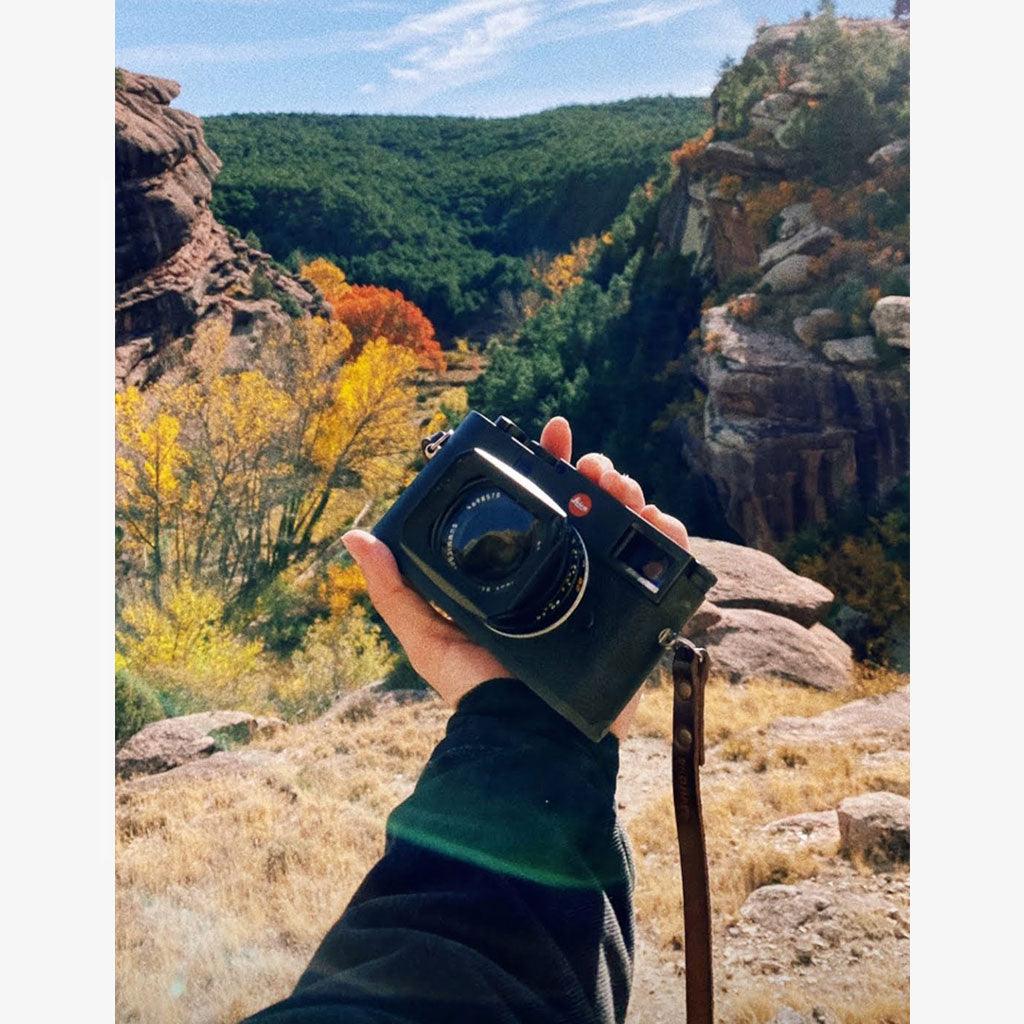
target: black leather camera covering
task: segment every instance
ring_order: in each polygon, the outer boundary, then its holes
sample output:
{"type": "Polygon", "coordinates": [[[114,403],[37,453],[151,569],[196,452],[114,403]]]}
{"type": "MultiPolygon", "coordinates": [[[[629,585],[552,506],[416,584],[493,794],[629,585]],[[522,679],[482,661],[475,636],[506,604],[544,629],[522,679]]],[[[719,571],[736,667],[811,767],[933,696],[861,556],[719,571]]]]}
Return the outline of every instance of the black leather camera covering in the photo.
{"type": "MultiPolygon", "coordinates": [[[[592,740],[600,740],[664,652],[658,637],[664,629],[676,633],[697,608],[716,578],[687,552],[562,460],[556,459],[503,417],[500,426],[472,411],[377,524],[373,532],[393,551],[403,576],[413,588],[454,620],[472,639],[489,649],[507,668],[592,740]],[[434,530],[465,483],[473,478],[490,480],[555,530],[558,516],[579,533],[587,552],[588,568],[584,593],[570,615],[558,626],[537,636],[513,637],[497,634],[486,622],[516,597],[508,592],[485,593],[446,562],[437,549],[434,530]]],[[[527,563],[520,578],[525,581],[534,567],[527,563]]]]}

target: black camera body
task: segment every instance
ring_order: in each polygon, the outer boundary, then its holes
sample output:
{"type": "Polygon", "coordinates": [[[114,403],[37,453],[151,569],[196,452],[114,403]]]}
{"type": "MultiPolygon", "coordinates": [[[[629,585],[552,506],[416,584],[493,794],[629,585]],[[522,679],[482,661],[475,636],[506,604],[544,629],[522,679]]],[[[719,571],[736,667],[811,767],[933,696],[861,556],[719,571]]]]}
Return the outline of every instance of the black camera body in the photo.
{"type": "Polygon", "coordinates": [[[552,456],[505,416],[495,423],[472,411],[456,430],[424,442],[427,463],[372,532],[391,548],[405,581],[593,741],[599,741],[660,658],[665,630],[675,634],[698,607],[716,578],[686,551],[565,462],[552,456]]]}

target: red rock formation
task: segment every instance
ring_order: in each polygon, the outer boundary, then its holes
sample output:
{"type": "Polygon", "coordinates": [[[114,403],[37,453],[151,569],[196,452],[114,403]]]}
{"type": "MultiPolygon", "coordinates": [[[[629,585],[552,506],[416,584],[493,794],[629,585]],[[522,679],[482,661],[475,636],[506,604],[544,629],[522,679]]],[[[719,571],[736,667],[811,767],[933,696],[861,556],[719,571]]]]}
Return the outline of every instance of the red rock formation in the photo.
{"type": "Polygon", "coordinates": [[[117,385],[144,384],[185,360],[189,340],[198,324],[214,317],[230,322],[232,333],[245,339],[267,325],[287,323],[289,316],[282,303],[295,312],[326,315],[328,308],[312,286],[274,268],[270,257],[232,236],[214,219],[210,207],[212,186],[222,162],[206,144],[200,118],[168,106],[181,90],[177,82],[119,70],[115,94],[115,360],[117,385]]]}
{"type": "MultiPolygon", "coordinates": [[[[869,325],[848,323],[835,309],[817,308],[844,279],[844,271],[830,271],[826,253],[844,241],[840,232],[819,222],[812,202],[793,202],[779,211],[772,224],[753,231],[745,203],[762,190],[802,181],[808,198],[814,189],[815,154],[790,147],[784,128],[800,106],[825,96],[824,87],[809,80],[813,66],[794,59],[782,61],[793,81],[770,84],[776,91],[750,97],[748,129],[726,128],[682,167],[659,212],[658,233],[661,244],[693,257],[696,269],[723,292],[751,289],[773,307],[764,317],[737,319],[732,296],[702,312],[700,349],[694,356],[693,375],[704,397],[698,429],[684,430],[684,460],[710,480],[727,522],[747,544],[771,550],[806,525],[824,523],[854,497],[868,503],[881,499],[909,469],[909,363],[896,349],[909,349],[909,297],[882,297],[869,325]]],[[[799,22],[763,30],[746,54],[768,62],[784,54],[808,23],[799,22]]],[[[865,159],[858,181],[867,182],[908,157],[909,141],[898,138],[865,159]]],[[[904,45],[909,34],[906,24],[840,19],[840,29],[855,34],[880,29],[904,45]]],[[[895,277],[910,270],[900,246],[881,243],[874,259],[895,277]]],[[[720,108],[716,90],[712,97],[717,121],[720,108]]]]}

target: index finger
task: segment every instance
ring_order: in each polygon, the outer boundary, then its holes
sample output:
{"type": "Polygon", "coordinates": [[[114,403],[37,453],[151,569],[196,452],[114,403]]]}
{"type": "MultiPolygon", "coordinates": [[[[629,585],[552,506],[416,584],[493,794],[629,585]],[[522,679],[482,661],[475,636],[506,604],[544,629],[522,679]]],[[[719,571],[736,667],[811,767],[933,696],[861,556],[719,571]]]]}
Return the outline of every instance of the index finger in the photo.
{"type": "Polygon", "coordinates": [[[571,461],[572,435],[570,425],[564,417],[557,416],[550,419],[541,432],[540,445],[556,458],[571,461]]]}

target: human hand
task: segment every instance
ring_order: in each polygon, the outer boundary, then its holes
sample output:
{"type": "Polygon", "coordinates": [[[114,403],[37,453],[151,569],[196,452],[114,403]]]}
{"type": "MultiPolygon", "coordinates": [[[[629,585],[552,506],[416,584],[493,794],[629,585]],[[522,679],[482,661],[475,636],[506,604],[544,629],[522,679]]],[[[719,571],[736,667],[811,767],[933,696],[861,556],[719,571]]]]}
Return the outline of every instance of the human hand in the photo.
{"type": "MultiPolygon", "coordinates": [[[[513,676],[492,653],[469,639],[459,628],[439,614],[403,581],[394,557],[385,544],[366,531],[352,529],[341,540],[364,573],[371,602],[401,643],[414,670],[453,708],[467,692],[489,679],[513,676]]],[[[617,471],[609,458],[599,453],[588,453],[579,459],[575,468],[684,548],[689,549],[688,535],[683,523],[646,502],[641,487],[635,480],[617,471]]],[[[544,426],[539,443],[555,457],[571,462],[572,438],[570,426],[563,417],[554,417],[544,426]]],[[[610,730],[621,740],[627,735],[640,698],[639,691],[613,723],[610,730]]]]}

